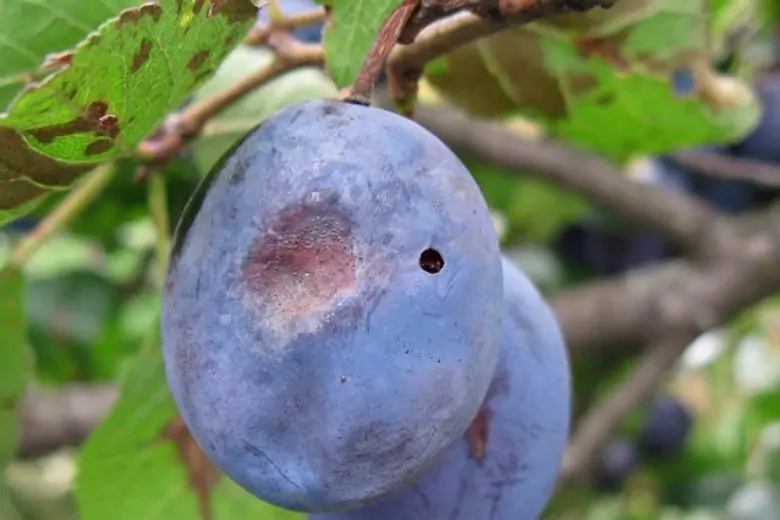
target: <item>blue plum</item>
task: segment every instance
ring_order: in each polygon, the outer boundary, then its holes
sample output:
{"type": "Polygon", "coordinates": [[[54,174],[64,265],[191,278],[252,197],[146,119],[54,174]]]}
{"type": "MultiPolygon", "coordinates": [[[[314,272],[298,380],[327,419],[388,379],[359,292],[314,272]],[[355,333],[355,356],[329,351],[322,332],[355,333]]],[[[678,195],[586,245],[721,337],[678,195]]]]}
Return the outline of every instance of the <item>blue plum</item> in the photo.
{"type": "MultiPolygon", "coordinates": [[[[604,224],[603,219],[588,218],[569,226],[557,237],[556,246],[566,260],[585,267],[600,275],[611,275],[624,272],[629,269],[654,263],[668,257],[671,253],[671,248],[662,238],[655,233],[639,229],[618,229],[604,224]]],[[[657,187],[679,192],[689,191],[692,181],[687,173],[662,159],[653,158],[637,165],[636,174],[641,182],[657,187]]]]}
{"type": "Polygon", "coordinates": [[[21,217],[17,219],[9,222],[0,229],[0,231],[6,231],[14,233],[26,233],[32,231],[38,224],[38,219],[31,217],[21,217]]]}
{"type": "MultiPolygon", "coordinates": [[[[561,255],[570,262],[584,266],[599,275],[611,275],[621,273],[633,268],[645,266],[676,255],[672,246],[656,233],[642,230],[615,230],[589,219],[570,225],[561,232],[556,240],[556,246],[561,255]]],[[[671,158],[660,156],[647,161],[642,180],[648,184],[675,192],[687,194],[707,202],[722,211],[736,213],[753,209],[765,202],[766,195],[759,186],[746,181],[714,178],[696,174],[679,166],[671,158]]],[[[705,146],[702,150],[726,154],[731,152],[727,146],[705,146]]]]}
{"type": "Polygon", "coordinates": [[[636,469],[640,461],[636,443],[629,439],[620,437],[611,440],[604,448],[597,462],[595,472],[595,484],[600,491],[617,491],[621,489],[624,483],[636,469]]]}
{"type": "Polygon", "coordinates": [[[629,232],[608,229],[594,222],[582,221],[571,225],[564,229],[556,239],[555,246],[557,250],[567,261],[586,268],[598,275],[611,275],[623,272],[631,268],[638,267],[656,262],[668,256],[671,249],[662,239],[653,233],[641,231],[629,232]]]}
{"type": "Polygon", "coordinates": [[[360,509],[344,513],[310,514],[308,520],[538,520],[552,494],[569,433],[571,417],[571,384],[568,354],[557,322],[551,310],[531,281],[505,258],[504,263],[505,304],[501,356],[490,390],[482,407],[467,435],[449,449],[437,465],[411,486],[388,498],[360,509]]]}
{"type": "MultiPolygon", "coordinates": [[[[287,15],[291,15],[310,12],[316,9],[319,5],[313,0],[276,0],[282,12],[287,15]]],[[[319,22],[305,26],[297,27],[291,31],[292,35],[302,42],[311,43],[319,43],[322,39],[323,22],[319,22]]],[[[269,19],[269,8],[266,6],[259,8],[258,15],[258,20],[267,23],[269,19]]]]}
{"type": "MultiPolygon", "coordinates": [[[[761,188],[750,182],[733,179],[721,179],[693,173],[679,166],[667,158],[662,157],[654,160],[655,167],[665,180],[664,185],[679,187],[679,191],[685,192],[707,202],[721,211],[736,213],[749,210],[760,204],[762,199],[762,193],[761,188]]],[[[699,148],[704,151],[721,154],[730,154],[729,147],[713,146],[699,148]]]]}
{"type": "Polygon", "coordinates": [[[693,420],[687,409],[677,398],[667,395],[662,395],[654,399],[647,412],[638,440],[640,450],[644,456],[660,459],[667,459],[678,455],[684,447],[693,425],[693,420]]]}
{"type": "Polygon", "coordinates": [[[498,241],[484,197],[465,166],[438,138],[414,122],[387,110],[332,100],[314,100],[290,106],[266,120],[230,149],[198,188],[177,227],[163,298],[162,321],[163,347],[168,382],[183,419],[201,448],[229,477],[260,498],[285,508],[303,511],[347,510],[381,497],[411,482],[466,431],[487,393],[500,353],[502,309],[502,267],[498,241]]]}
{"type": "Polygon", "coordinates": [[[762,107],[762,116],[757,126],[733,147],[736,155],[771,162],[780,162],[780,117],[780,73],[776,72],[761,77],[756,81],[755,90],[762,107]]]}

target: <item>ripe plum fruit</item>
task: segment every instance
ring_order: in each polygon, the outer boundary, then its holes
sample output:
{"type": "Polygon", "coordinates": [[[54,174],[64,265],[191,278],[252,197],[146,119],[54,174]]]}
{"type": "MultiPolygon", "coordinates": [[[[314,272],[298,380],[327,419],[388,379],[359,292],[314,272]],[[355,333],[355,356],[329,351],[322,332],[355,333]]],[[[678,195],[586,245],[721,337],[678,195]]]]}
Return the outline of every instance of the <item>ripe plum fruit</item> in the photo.
{"type": "Polygon", "coordinates": [[[399,493],[363,508],[345,513],[308,515],[310,520],[538,520],[552,494],[569,433],[571,416],[571,385],[568,356],[560,330],[552,311],[531,281],[505,258],[504,265],[505,309],[501,357],[490,389],[482,407],[467,435],[449,449],[440,461],[418,481],[399,493]]]}
{"type": "Polygon", "coordinates": [[[771,162],[780,162],[780,108],[780,73],[775,72],[759,78],[755,85],[756,93],[762,106],[762,116],[757,126],[735,145],[734,150],[736,155],[771,162]]]}
{"type": "MultiPolygon", "coordinates": [[[[679,166],[669,159],[664,157],[660,157],[653,160],[653,164],[659,173],[666,181],[661,185],[672,188],[673,183],[681,187],[680,191],[687,193],[705,201],[721,211],[733,213],[743,212],[760,206],[762,202],[762,193],[759,187],[749,182],[735,179],[721,179],[693,173],[679,166]]],[[[730,148],[721,146],[706,146],[698,149],[706,152],[719,154],[727,156],[732,154],[730,148]]]]}
{"type": "Polygon", "coordinates": [[[230,477],[257,497],[285,508],[302,511],[341,511],[375,500],[411,482],[466,431],[486,395],[498,361],[503,310],[501,255],[487,204],[469,172],[445,144],[413,121],[382,109],[332,100],[315,100],[290,106],[266,120],[228,151],[196,191],[178,225],[163,294],[162,325],[163,349],[169,386],[185,422],[203,451],[230,477]]]}
{"type": "Polygon", "coordinates": [[[640,461],[638,450],[634,441],[623,437],[618,437],[610,441],[603,450],[596,465],[595,472],[595,483],[598,490],[605,491],[619,491],[625,482],[635,471],[640,461]]]}
{"type": "MultiPolygon", "coordinates": [[[[605,226],[603,222],[585,219],[564,228],[555,241],[555,247],[563,257],[572,264],[584,267],[598,275],[614,275],[639,267],[646,266],[677,255],[677,251],[658,234],[640,229],[617,230],[605,226]]],[[[645,182],[664,189],[693,196],[712,205],[721,211],[735,213],[747,211],[760,206],[770,200],[760,187],[747,181],[715,178],[696,174],[679,166],[666,156],[651,158],[647,163],[645,182]]],[[[730,154],[730,148],[723,146],[701,146],[700,150],[722,154],[730,154]]]]}
{"type": "Polygon", "coordinates": [[[654,400],[647,411],[644,423],[638,439],[639,448],[643,455],[650,458],[663,459],[673,458],[681,453],[693,427],[693,418],[685,406],[676,397],[668,395],[660,395],[654,400]]]}

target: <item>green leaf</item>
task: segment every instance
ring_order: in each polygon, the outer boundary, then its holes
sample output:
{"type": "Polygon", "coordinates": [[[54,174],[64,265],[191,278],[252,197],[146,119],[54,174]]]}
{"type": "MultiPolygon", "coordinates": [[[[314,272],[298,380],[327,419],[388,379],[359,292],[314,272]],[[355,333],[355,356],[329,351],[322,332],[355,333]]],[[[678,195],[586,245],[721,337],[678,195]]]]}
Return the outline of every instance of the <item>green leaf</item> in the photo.
{"type": "Polygon", "coordinates": [[[493,165],[467,154],[461,154],[461,158],[479,185],[490,207],[501,211],[505,216],[509,225],[509,240],[518,239],[524,243],[547,243],[566,227],[581,219],[589,208],[588,202],[576,195],[546,183],[522,176],[511,170],[493,165]]]}
{"type": "Polygon", "coordinates": [[[190,520],[199,518],[205,520],[303,520],[301,515],[274,507],[254,497],[220,473],[206,458],[181,422],[167,386],[159,344],[159,328],[156,323],[152,340],[123,375],[120,397],[108,417],[94,430],[82,453],[76,487],[76,498],[82,520],[137,520],[190,520]]]}
{"type": "MultiPolygon", "coordinates": [[[[45,2],[31,2],[27,0],[8,0],[2,3],[0,22],[0,32],[3,36],[0,42],[0,53],[3,57],[0,67],[0,107],[5,108],[26,82],[33,78],[45,75],[42,65],[47,55],[68,49],[76,44],[107,19],[117,14],[123,9],[139,4],[141,0],[105,0],[101,2],[86,2],[79,0],[49,0],[45,2]]],[[[49,65],[57,66],[57,56],[53,55],[49,65]]]]}
{"type": "Polygon", "coordinates": [[[19,419],[19,408],[25,389],[33,371],[33,358],[27,343],[25,317],[23,302],[24,298],[24,278],[19,270],[10,265],[0,269],[0,335],[3,339],[0,351],[0,473],[7,462],[11,459],[17,448],[20,424],[19,419]]]}
{"type": "Polygon", "coordinates": [[[38,379],[51,379],[59,381],[71,379],[84,380],[93,379],[96,374],[93,366],[96,344],[111,320],[119,313],[120,288],[114,285],[104,276],[90,269],[81,269],[54,276],[38,278],[29,277],[26,302],[28,328],[32,347],[35,353],[38,379]]]}
{"type": "Polygon", "coordinates": [[[382,25],[395,8],[402,4],[402,0],[332,0],[330,18],[325,28],[323,40],[325,48],[326,67],[330,76],[339,88],[343,88],[353,83],[357,76],[362,64],[382,25]]]}
{"type": "MultiPolygon", "coordinates": [[[[25,202],[18,206],[0,210],[0,226],[4,226],[8,223],[13,221],[35,210],[44,199],[42,196],[38,198],[34,198],[25,202]]],[[[0,194],[0,208],[2,207],[4,198],[3,194],[0,194]]],[[[0,180],[0,189],[5,189],[5,184],[0,180]]]]}
{"type": "Polygon", "coordinates": [[[0,121],[0,211],[17,207],[52,189],[65,187],[96,164],[132,149],[156,127],[167,112],[182,102],[186,96],[209,76],[246,33],[255,20],[257,9],[250,0],[229,0],[205,2],[201,0],[161,0],[123,11],[120,15],[106,22],[79,44],[67,58],[61,58],[63,66],[40,82],[32,84],[18,96],[0,121]]]}
{"type": "Polygon", "coordinates": [[[685,147],[730,142],[745,134],[759,121],[760,109],[752,90],[736,79],[717,75],[709,63],[707,0],[680,2],[665,0],[627,0],[608,10],[595,10],[592,16],[572,15],[520,27],[480,40],[447,55],[448,66],[426,69],[426,77],[445,97],[479,116],[498,117],[519,114],[536,120],[551,136],[571,142],[620,162],[637,155],[658,154],[685,147]]]}
{"type": "Polygon", "coordinates": [[[0,477],[0,512],[2,520],[25,520],[25,518],[19,510],[16,504],[16,498],[11,492],[9,484],[6,479],[0,477]]]}
{"type": "Polygon", "coordinates": [[[752,419],[762,427],[780,421],[780,392],[773,390],[754,395],[750,404],[749,411],[752,419]]]}
{"type": "MultiPolygon", "coordinates": [[[[195,158],[201,172],[206,173],[229,148],[241,137],[267,117],[286,106],[312,99],[323,98],[336,95],[337,91],[333,83],[322,71],[315,67],[305,67],[290,72],[257,89],[225,110],[207,126],[206,130],[192,145],[195,158]]],[[[266,63],[272,58],[272,53],[264,49],[242,45],[235,49],[225,60],[212,78],[197,91],[194,96],[195,101],[205,98],[238,81],[266,63]]]]}

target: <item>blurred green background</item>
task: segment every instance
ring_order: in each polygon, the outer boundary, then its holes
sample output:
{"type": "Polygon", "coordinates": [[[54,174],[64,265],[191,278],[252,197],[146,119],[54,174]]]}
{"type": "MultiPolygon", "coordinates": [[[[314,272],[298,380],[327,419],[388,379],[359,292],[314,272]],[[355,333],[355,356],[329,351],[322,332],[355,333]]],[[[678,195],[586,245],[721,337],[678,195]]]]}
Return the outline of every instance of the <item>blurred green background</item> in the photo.
{"type": "MultiPolygon", "coordinates": [[[[647,10],[642,19],[621,12],[591,31],[605,39],[627,29],[636,34],[630,52],[667,56],[676,67],[651,70],[638,57],[629,69],[617,72],[612,61],[598,56],[576,61],[561,38],[544,31],[517,32],[515,42],[486,41],[430,64],[419,101],[436,104],[455,103],[483,116],[502,118],[525,135],[545,133],[625,163],[627,175],[649,156],[688,146],[735,141],[755,122],[756,110],[746,96],[716,114],[703,98],[679,103],[669,93],[669,81],[681,70],[695,70],[696,79],[716,89],[724,73],[748,85],[780,64],[776,55],[779,8],[772,2],[711,1],[688,8],[681,2],[632,2],[647,10]],[[563,87],[572,70],[598,77],[601,96],[610,94],[612,101],[598,106],[589,98],[565,89],[540,96],[538,86],[553,78],[563,87]],[[682,63],[676,53],[691,50],[699,22],[707,29],[706,71],[701,73],[702,57],[682,63]],[[520,81],[512,64],[538,64],[537,74],[520,81]],[[592,131],[606,120],[612,121],[613,134],[592,131]],[[457,83],[465,78],[470,90],[457,83]]],[[[551,502],[546,518],[564,520],[780,520],[780,295],[748,310],[723,328],[707,332],[691,345],[659,391],[680,403],[692,419],[680,452],[671,457],[637,457],[636,444],[648,412],[647,406],[635,410],[614,438],[615,460],[604,461],[603,478],[617,480],[610,485],[566,487],[551,502]]],[[[155,329],[160,306],[156,227],[149,210],[150,184],[134,181],[138,160],[120,159],[107,190],[65,229],[43,245],[25,265],[26,335],[35,356],[36,384],[42,387],[121,382],[137,372],[151,331],[155,329]]],[[[547,294],[640,266],[658,262],[677,253],[642,230],[615,219],[607,210],[559,188],[462,154],[492,207],[504,249],[547,294]]],[[[164,168],[168,221],[175,224],[196,184],[231,143],[251,127],[280,108],[302,100],[333,95],[338,90],[322,70],[310,66],[271,81],[209,123],[203,135],[164,168]]],[[[0,481],[0,520],[64,520],[77,518],[75,492],[82,448],[66,447],[40,457],[11,462],[0,481]]],[[[610,390],[634,364],[640,345],[626,345],[624,351],[590,352],[573,357],[577,413],[610,390]]],[[[241,46],[232,52],[214,77],[193,94],[196,101],[225,88],[270,59],[269,51],[241,46]]],[[[0,258],[6,258],[24,235],[68,194],[56,191],[28,215],[6,226],[0,233],[0,258]]],[[[115,466],[132,465],[136,450],[146,449],[105,431],[92,458],[107,457],[113,449],[124,456],[115,466]]],[[[168,491],[150,486],[145,489],[127,489],[126,503],[114,504],[119,518],[148,518],[128,505],[137,495],[146,495],[151,505],[168,491]]],[[[740,187],[730,187],[725,202],[749,210],[777,197],[775,192],[747,195],[740,187]]],[[[162,511],[180,518],[191,518],[195,502],[180,473],[165,475],[189,505],[162,511]]],[[[245,508],[233,518],[299,518],[273,508],[245,508]]],[[[102,473],[107,485],[127,477],[102,473]]],[[[570,21],[561,17],[557,25],[568,29],[570,21]]],[[[90,483],[102,475],[93,466],[90,483]]],[[[82,518],[97,518],[96,508],[82,518]]]]}

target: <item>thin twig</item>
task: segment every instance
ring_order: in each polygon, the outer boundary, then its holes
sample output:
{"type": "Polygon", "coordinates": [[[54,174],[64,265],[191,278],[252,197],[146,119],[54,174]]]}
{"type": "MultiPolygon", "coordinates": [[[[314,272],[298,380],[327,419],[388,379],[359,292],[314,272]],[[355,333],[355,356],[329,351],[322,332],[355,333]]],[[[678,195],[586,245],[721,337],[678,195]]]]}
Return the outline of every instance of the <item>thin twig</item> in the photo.
{"type": "Polygon", "coordinates": [[[720,215],[714,208],[686,195],[637,183],[627,178],[621,169],[598,156],[548,141],[523,140],[500,124],[471,118],[455,110],[420,105],[415,114],[415,119],[457,150],[471,152],[491,162],[541,179],[581,194],[608,208],[617,215],[641,226],[656,231],[689,251],[700,247],[708,238],[706,232],[720,215]]]}
{"type": "Polygon", "coordinates": [[[523,140],[500,124],[470,119],[455,110],[421,106],[417,110],[416,119],[456,150],[467,151],[519,174],[536,177],[584,195],[628,220],[659,232],[687,248],[692,257],[629,273],[611,280],[602,280],[550,297],[571,348],[597,348],[607,344],[652,344],[623,385],[588,410],[574,433],[563,469],[562,482],[586,475],[603,445],[628,413],[655,390],[665,373],[687,346],[702,332],[721,325],[745,309],[780,290],[780,202],[749,217],[724,215],[690,197],[667,190],[653,188],[629,180],[620,169],[599,157],[552,142],[523,140]]]}
{"type": "Polygon", "coordinates": [[[116,165],[110,162],[102,165],[86,175],[62,201],[59,205],[55,208],[29,233],[20,241],[12,252],[10,261],[13,266],[22,267],[46,240],[66,226],[71,220],[79,214],[100,195],[116,173],[116,165]]]}
{"type": "Polygon", "coordinates": [[[689,338],[685,336],[680,338],[671,338],[651,346],[640,359],[629,376],[622,384],[590,408],[578,423],[576,431],[569,444],[563,460],[561,473],[559,477],[559,486],[579,477],[587,478],[600,451],[604,445],[630,412],[648,398],[658,386],[669,369],[677,360],[689,343],[689,338]]]}
{"type": "Polygon", "coordinates": [[[232,85],[196,103],[191,104],[181,112],[170,115],[163,124],[158,136],[143,141],[138,148],[139,155],[150,162],[160,162],[169,159],[179,152],[186,143],[197,137],[207,122],[212,118],[262,85],[287,72],[302,66],[320,64],[324,59],[322,46],[302,43],[286,33],[279,32],[272,35],[270,41],[276,52],[271,60],[261,68],[232,85]]]}
{"type": "Polygon", "coordinates": [[[724,179],[746,181],[757,185],[774,188],[780,188],[780,167],[774,164],[752,159],[742,158],[714,152],[692,150],[673,153],[670,158],[676,164],[689,170],[693,173],[724,179]]]}
{"type": "Polygon", "coordinates": [[[372,97],[374,87],[380,75],[388,56],[399,39],[407,23],[422,0],[404,0],[402,4],[394,10],[381,27],[374,42],[364,60],[358,75],[354,83],[347,91],[347,95],[342,97],[347,101],[368,105],[372,97]]]}
{"type": "Polygon", "coordinates": [[[632,409],[650,396],[688,345],[703,332],[721,325],[741,312],[780,290],[780,271],[776,267],[780,259],[780,233],[769,227],[755,235],[746,237],[737,245],[743,249],[741,255],[736,249],[705,268],[689,269],[688,279],[681,282],[679,287],[657,293],[657,308],[649,315],[657,317],[658,322],[650,318],[648,325],[656,338],[623,383],[591,408],[579,422],[565,457],[561,478],[563,482],[575,478],[586,476],[604,444],[632,409]]]}
{"type": "Polygon", "coordinates": [[[22,402],[21,411],[21,434],[16,456],[22,459],[44,455],[64,446],[78,446],[86,440],[91,432],[108,413],[118,397],[118,389],[115,385],[81,384],[70,384],[55,389],[34,387],[29,389],[22,402]]]}

